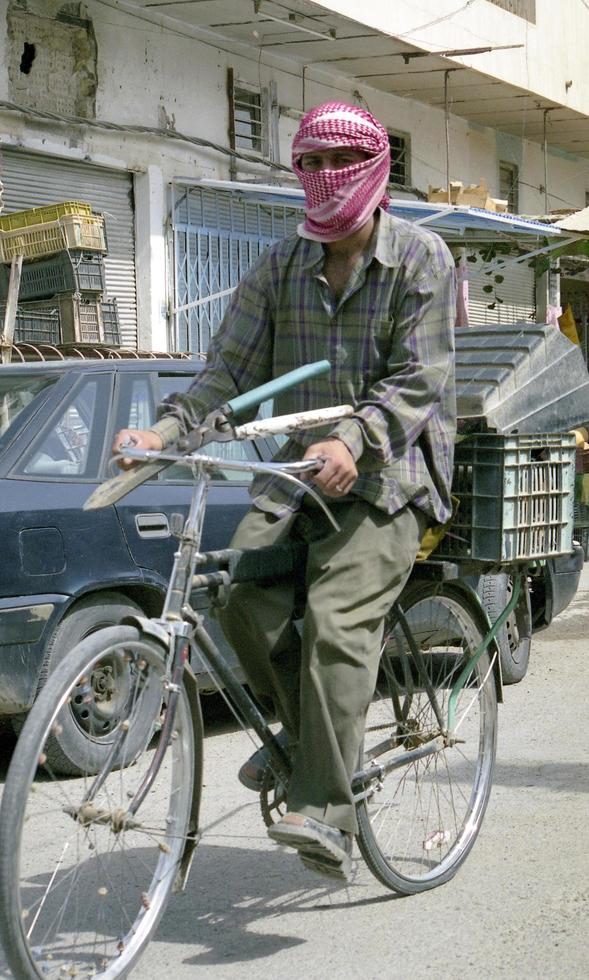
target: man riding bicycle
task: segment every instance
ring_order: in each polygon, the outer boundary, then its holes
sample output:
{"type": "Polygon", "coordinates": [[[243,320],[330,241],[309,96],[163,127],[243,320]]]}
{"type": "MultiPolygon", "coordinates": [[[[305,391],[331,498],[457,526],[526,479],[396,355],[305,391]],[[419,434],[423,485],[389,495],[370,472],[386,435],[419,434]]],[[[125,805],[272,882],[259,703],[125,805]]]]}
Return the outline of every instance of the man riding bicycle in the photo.
{"type": "MultiPolygon", "coordinates": [[[[332,370],[275,398],[276,415],[346,403],[354,405],[354,415],[320,432],[296,432],[280,450],[276,459],[320,458],[324,463],[311,479],[332,505],[340,529],[337,533],[325,520],[319,507],[299,489],[271,477],[257,476],[252,485],[252,507],[237,530],[232,547],[259,547],[295,539],[307,542],[306,601],[301,630],[294,625],[297,594],[293,584],[236,583],[218,617],[258,699],[282,721],[293,763],[285,816],[267,831],[276,842],[296,848],[307,867],[344,879],[350,871],[353,834],[357,829],[350,778],[357,765],[366,711],[374,692],[384,617],[408,578],[426,528],[449,519],[455,419],[453,330],[455,317],[455,270],[451,254],[439,236],[387,213],[390,152],[387,131],[368,111],[342,103],[325,103],[305,114],[293,141],[291,163],[304,188],[306,218],[295,233],[267,249],[236,288],[219,331],[211,341],[206,365],[187,393],[171,396],[160,407],[159,420],[150,430],[124,430],[115,437],[114,452],[130,441],[139,448],[158,450],[197,428],[203,417],[233,397],[303,364],[327,357],[332,370]]],[[[259,790],[266,756],[259,752],[242,767],[240,779],[259,790]]]]}

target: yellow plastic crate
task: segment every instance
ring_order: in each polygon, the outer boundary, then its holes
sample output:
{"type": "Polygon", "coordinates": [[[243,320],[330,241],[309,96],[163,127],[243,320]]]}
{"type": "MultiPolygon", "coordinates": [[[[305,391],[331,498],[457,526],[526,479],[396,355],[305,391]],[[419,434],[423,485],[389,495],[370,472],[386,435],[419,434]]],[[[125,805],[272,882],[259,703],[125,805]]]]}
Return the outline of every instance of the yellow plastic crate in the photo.
{"type": "Polygon", "coordinates": [[[62,216],[58,220],[24,229],[9,231],[0,231],[0,261],[9,263],[14,256],[22,255],[26,258],[35,258],[52,254],[67,249],[80,249],[107,253],[104,219],[101,215],[75,215],[62,216]]]}
{"type": "Polygon", "coordinates": [[[30,227],[55,221],[64,216],[75,214],[87,216],[92,216],[92,207],[89,203],[74,201],[68,201],[10,213],[0,217],[0,230],[8,231],[30,227]]]}

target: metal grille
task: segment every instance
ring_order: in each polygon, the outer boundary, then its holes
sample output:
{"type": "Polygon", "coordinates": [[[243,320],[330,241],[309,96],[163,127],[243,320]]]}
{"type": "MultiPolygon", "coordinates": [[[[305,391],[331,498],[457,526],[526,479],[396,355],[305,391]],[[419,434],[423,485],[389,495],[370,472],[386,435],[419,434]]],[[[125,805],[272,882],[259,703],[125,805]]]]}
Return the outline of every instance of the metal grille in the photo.
{"type": "Polygon", "coordinates": [[[530,268],[527,262],[509,265],[507,269],[502,270],[503,279],[502,283],[495,283],[493,275],[486,277],[476,265],[469,268],[468,300],[469,321],[471,325],[498,324],[505,324],[523,322],[534,322],[536,314],[534,269],[530,268]]]}
{"type": "Polygon", "coordinates": [[[516,214],[519,210],[519,170],[517,166],[508,162],[500,161],[499,166],[499,198],[508,201],[507,209],[512,214],[516,214]]]}
{"type": "Polygon", "coordinates": [[[389,180],[393,184],[405,186],[410,186],[411,182],[410,167],[410,138],[408,134],[388,132],[388,138],[391,154],[391,163],[389,180]]]}
{"type": "Polygon", "coordinates": [[[262,115],[261,96],[259,92],[255,92],[236,86],[234,90],[234,110],[235,144],[236,148],[243,148],[250,151],[262,152],[263,147],[262,130],[262,115]]]}
{"type": "Polygon", "coordinates": [[[173,329],[173,345],[175,350],[206,352],[211,337],[219,327],[233,291],[244,274],[250,269],[264,249],[274,242],[294,232],[304,215],[302,209],[272,200],[272,195],[247,194],[238,190],[221,190],[204,187],[175,184],[173,188],[172,216],[175,276],[175,299],[173,329]]]}

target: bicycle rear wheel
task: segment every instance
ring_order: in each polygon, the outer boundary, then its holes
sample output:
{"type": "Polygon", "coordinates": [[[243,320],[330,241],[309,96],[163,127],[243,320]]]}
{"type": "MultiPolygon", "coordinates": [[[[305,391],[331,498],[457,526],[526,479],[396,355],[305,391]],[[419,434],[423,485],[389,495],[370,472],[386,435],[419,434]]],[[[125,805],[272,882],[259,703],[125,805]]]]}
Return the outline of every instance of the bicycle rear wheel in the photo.
{"type": "Polygon", "coordinates": [[[367,797],[357,804],[359,849],[371,871],[384,885],[401,894],[412,894],[429,889],[450,880],[464,861],[478,835],[491,789],[496,745],[497,701],[493,669],[487,652],[473,668],[456,704],[455,743],[446,741],[426,688],[434,691],[446,728],[449,697],[456,679],[483,637],[460,592],[447,585],[421,582],[404,595],[401,602],[409,628],[422,658],[416,657],[394,612],[386,623],[377,689],[366,720],[363,769],[399,761],[399,768],[391,768],[382,778],[366,784],[367,797]]]}
{"type": "Polygon", "coordinates": [[[0,932],[10,967],[18,978],[125,977],[156,927],[174,883],[190,822],[195,751],[191,711],[184,688],[178,700],[171,739],[153,786],[131,819],[125,813],[151,762],[160,737],[165,695],[164,657],[158,644],[132,627],[119,626],[97,632],[75,647],[44,687],[25,724],[10,764],[0,811],[0,932]],[[85,722],[89,737],[89,770],[76,777],[63,778],[51,765],[55,736],[74,711],[78,713],[82,702],[89,707],[85,722]],[[113,719],[106,737],[102,723],[97,737],[115,744],[111,762],[96,773],[96,754],[92,745],[91,718],[105,713],[93,703],[104,691],[91,685],[105,661],[119,677],[126,677],[125,695],[112,700],[113,719]]]}

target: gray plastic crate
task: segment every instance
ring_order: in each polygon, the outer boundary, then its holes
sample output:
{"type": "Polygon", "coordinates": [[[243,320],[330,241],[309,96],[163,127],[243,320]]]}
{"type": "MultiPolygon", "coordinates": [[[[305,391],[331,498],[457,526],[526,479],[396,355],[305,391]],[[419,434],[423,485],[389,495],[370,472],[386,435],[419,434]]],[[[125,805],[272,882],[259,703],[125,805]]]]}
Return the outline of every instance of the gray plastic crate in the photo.
{"type": "Polygon", "coordinates": [[[58,294],[48,299],[22,304],[19,309],[41,313],[57,311],[58,320],[60,325],[60,341],[65,344],[107,344],[112,347],[120,345],[120,329],[116,299],[101,300],[97,294],[71,292],[58,294]]]}
{"type": "Polygon", "coordinates": [[[71,294],[64,293],[57,296],[60,311],[63,343],[101,343],[103,339],[103,332],[100,300],[95,297],[91,298],[85,295],[71,294]]]}
{"type": "MultiPolygon", "coordinates": [[[[18,309],[16,314],[14,334],[14,343],[60,344],[61,340],[61,324],[59,310],[54,308],[45,310],[28,310],[18,309]]],[[[0,323],[4,320],[5,304],[1,304],[0,309],[0,323]]]]}
{"type": "Polygon", "coordinates": [[[574,522],[575,528],[589,528],[589,507],[576,498],[574,506],[574,522]]]}
{"type": "MultiPolygon", "coordinates": [[[[34,261],[24,262],[22,267],[19,294],[19,301],[31,301],[48,298],[60,293],[77,292],[97,294],[102,293],[105,287],[105,278],[103,256],[98,253],[88,253],[81,251],[62,251],[51,257],[34,261]]],[[[0,299],[6,299],[8,293],[10,266],[2,264],[0,268],[0,299]]]]}
{"type": "Polygon", "coordinates": [[[464,432],[524,433],[564,432],[583,423],[587,417],[589,401],[589,375],[582,351],[552,325],[520,323],[456,329],[456,385],[457,411],[464,432]]]}
{"type": "Polygon", "coordinates": [[[103,297],[101,304],[104,343],[111,346],[120,346],[121,342],[120,327],[117,303],[116,298],[107,298],[103,297]]]}
{"type": "Polygon", "coordinates": [[[574,509],[575,457],[575,437],[567,433],[502,436],[483,434],[468,437],[457,443],[455,450],[453,492],[459,502],[457,516],[435,553],[436,557],[452,559],[469,559],[496,564],[507,564],[570,553],[572,549],[574,509]]]}

